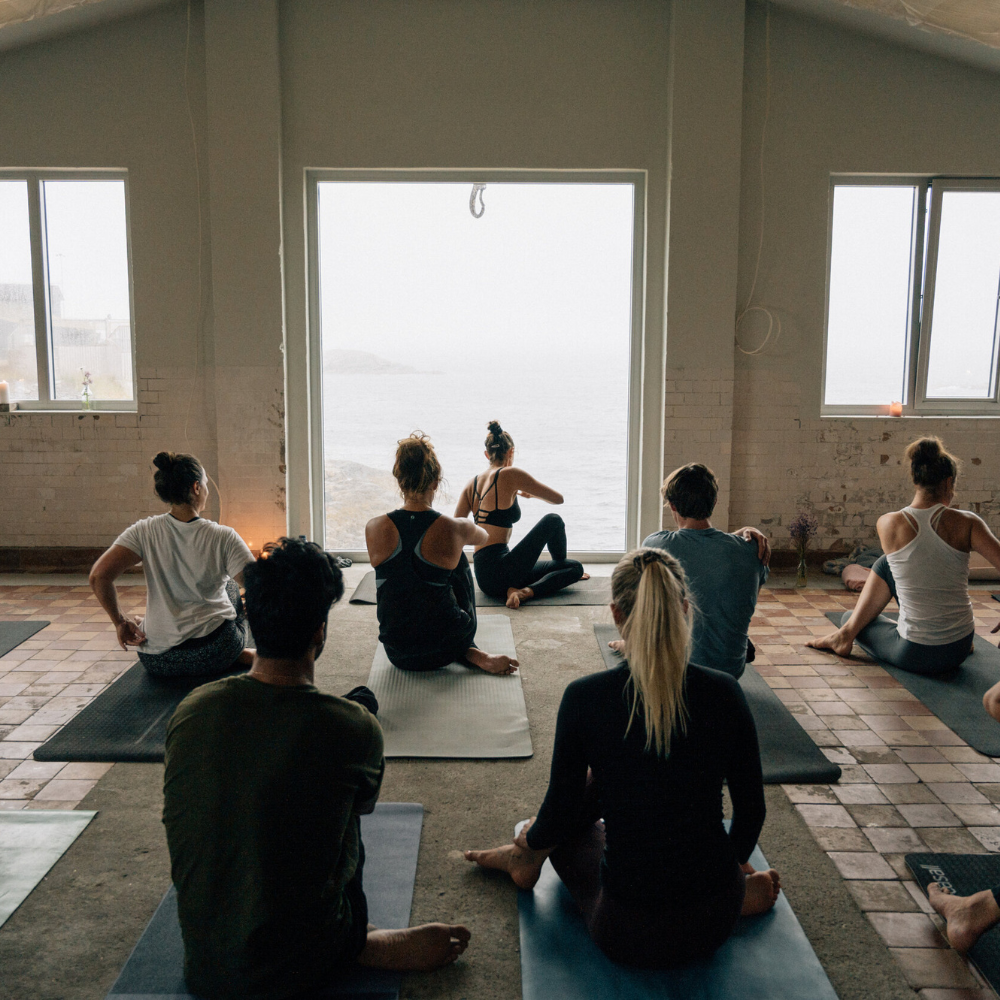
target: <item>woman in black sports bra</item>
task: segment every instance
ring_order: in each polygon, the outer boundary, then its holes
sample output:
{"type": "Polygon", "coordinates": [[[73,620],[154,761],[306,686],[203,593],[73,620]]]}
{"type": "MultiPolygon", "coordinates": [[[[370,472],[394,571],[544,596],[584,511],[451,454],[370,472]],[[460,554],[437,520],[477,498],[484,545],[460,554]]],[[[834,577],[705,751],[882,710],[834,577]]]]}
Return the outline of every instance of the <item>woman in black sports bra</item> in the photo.
{"type": "Polygon", "coordinates": [[[393,471],[404,501],[402,508],[374,518],[366,526],[366,543],[371,564],[376,572],[379,637],[392,664],[401,669],[418,671],[439,669],[452,662],[466,662],[496,675],[515,672],[519,662],[503,654],[491,654],[474,646],[477,624],[474,589],[464,546],[485,541],[486,532],[468,521],[449,518],[431,508],[442,469],[429,439],[418,431],[399,442],[393,471]]]}
{"type": "Polygon", "coordinates": [[[523,601],[547,596],[588,577],[579,561],[566,559],[567,547],[565,526],[561,517],[555,513],[545,515],[512,550],[508,546],[513,525],[522,516],[517,497],[538,498],[555,505],[564,503],[561,494],[539,482],[523,470],[513,466],[514,448],[511,436],[494,420],[488,424],[489,432],[485,445],[490,468],[466,486],[456,508],[455,518],[465,518],[471,513],[475,524],[484,529],[488,537],[476,543],[474,561],[476,581],[486,594],[505,601],[508,608],[516,609],[523,601]],[[552,559],[539,561],[540,552],[547,546],[552,559]]]}

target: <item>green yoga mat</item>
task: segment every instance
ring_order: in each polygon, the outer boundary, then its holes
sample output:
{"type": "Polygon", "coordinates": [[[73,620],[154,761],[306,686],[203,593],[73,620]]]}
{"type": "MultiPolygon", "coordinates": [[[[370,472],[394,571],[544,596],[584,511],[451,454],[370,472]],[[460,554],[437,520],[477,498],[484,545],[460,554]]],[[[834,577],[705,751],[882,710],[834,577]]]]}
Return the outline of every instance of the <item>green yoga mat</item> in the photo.
{"type": "Polygon", "coordinates": [[[18,810],[0,812],[0,927],[4,923],[45,876],[96,815],[93,811],[18,810]]]}
{"type": "MultiPolygon", "coordinates": [[[[901,670],[878,659],[859,637],[856,642],[939,719],[977,751],[991,757],[1000,756],[1000,725],[987,714],[982,705],[983,694],[1000,680],[1000,651],[984,637],[976,635],[974,639],[973,651],[954,673],[935,677],[928,677],[901,670]]],[[[846,612],[828,612],[826,616],[838,628],[846,612]]],[[[895,621],[896,613],[890,613],[883,616],[895,621]]]]}
{"type": "MultiPolygon", "coordinates": [[[[1000,884],[1000,857],[995,854],[974,855],[921,853],[906,855],[905,862],[924,892],[931,882],[936,882],[946,889],[950,888],[956,895],[967,896],[1000,884]]],[[[968,956],[995,990],[1000,988],[1000,924],[983,934],[969,951],[968,956]]]]}
{"type": "MultiPolygon", "coordinates": [[[[840,767],[828,760],[762,677],[748,663],[740,683],[756,723],[764,782],[768,784],[805,783],[830,783],[838,781],[841,775],[840,767]]],[[[607,647],[609,641],[620,637],[614,625],[599,624],[593,627],[606,667],[611,668],[619,666],[622,660],[619,654],[607,647]]]]}
{"type": "Polygon", "coordinates": [[[5,655],[48,625],[49,621],[0,621],[0,656],[5,655]]]}

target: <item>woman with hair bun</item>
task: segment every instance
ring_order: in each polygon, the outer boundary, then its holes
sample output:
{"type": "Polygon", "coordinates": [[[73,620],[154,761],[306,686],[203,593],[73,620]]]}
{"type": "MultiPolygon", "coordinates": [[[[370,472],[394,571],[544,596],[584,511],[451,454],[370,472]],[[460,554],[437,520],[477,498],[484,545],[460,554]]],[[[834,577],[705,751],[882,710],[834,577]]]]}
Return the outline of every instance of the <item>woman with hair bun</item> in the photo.
{"type": "Polygon", "coordinates": [[[466,662],[496,675],[515,672],[519,662],[504,655],[492,655],[475,647],[477,620],[471,571],[463,549],[466,544],[478,544],[485,539],[485,531],[466,520],[447,517],[431,507],[441,479],[441,466],[429,438],[416,430],[410,436],[399,441],[393,471],[404,502],[401,508],[371,519],[366,526],[366,543],[370,561],[376,573],[379,638],[391,663],[400,669],[419,671],[439,669],[453,662],[466,662]]]}
{"type": "Polygon", "coordinates": [[[558,713],[549,787],[537,816],[518,831],[514,843],[493,850],[464,852],[470,862],[507,872],[520,888],[532,889],[547,857],[582,912],[592,939],[612,961],[643,967],[664,968],[705,960],[731,935],[739,918],[771,910],[781,886],[777,871],[757,872],[748,864],[766,815],[758,744],[754,722],[738,682],[727,674],[690,663],[691,615],[683,570],[675,558],[657,548],[640,548],[623,557],[612,574],[612,615],[624,641],[626,663],[574,681],[566,689],[558,713]],[[722,783],[727,782],[734,812],[728,833],[723,824],[722,783]]]}
{"type": "Polygon", "coordinates": [[[125,530],[94,564],[89,577],[91,588],[116,627],[120,647],[134,646],[146,670],[153,676],[218,676],[252,664],[253,650],[244,648],[248,634],[239,588],[244,568],[254,560],[251,552],[235,530],[201,517],[209,496],[207,475],[198,459],[191,455],[161,452],[154,457],[154,491],[169,508],[167,513],[140,520],[125,530]],[[114,580],[141,561],[147,589],[147,611],[141,623],[121,611],[114,580]]]}
{"type": "Polygon", "coordinates": [[[476,580],[483,592],[506,602],[507,608],[516,609],[525,601],[550,595],[588,577],[579,561],[567,559],[566,525],[558,514],[546,514],[513,549],[508,548],[513,526],[521,517],[518,497],[541,499],[551,504],[560,505],[564,502],[562,494],[539,482],[522,469],[513,466],[514,446],[511,436],[494,420],[489,422],[484,452],[491,466],[468,483],[457,505],[455,518],[466,518],[471,513],[475,524],[485,529],[486,538],[475,546],[474,561],[476,580]],[[547,546],[552,559],[540,561],[539,556],[547,546]]]}
{"type": "Polygon", "coordinates": [[[877,660],[907,671],[928,676],[953,672],[972,651],[974,632],[973,611],[968,591],[969,553],[975,550],[1000,570],[1000,542],[977,514],[952,508],[959,462],[945,450],[939,437],[925,437],[912,442],[905,451],[916,493],[909,507],[882,515],[875,526],[885,554],[874,563],[853,612],[843,614],[840,629],[806,644],[844,656],[849,655],[856,638],[877,660]],[[891,599],[896,599],[899,608],[898,623],[880,615],[891,599]]]}

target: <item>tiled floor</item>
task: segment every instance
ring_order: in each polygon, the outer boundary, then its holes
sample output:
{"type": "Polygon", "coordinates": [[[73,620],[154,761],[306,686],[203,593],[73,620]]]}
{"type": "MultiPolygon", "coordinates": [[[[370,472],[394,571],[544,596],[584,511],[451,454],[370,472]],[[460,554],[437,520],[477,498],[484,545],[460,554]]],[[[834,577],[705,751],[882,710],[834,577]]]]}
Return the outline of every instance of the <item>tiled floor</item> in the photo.
{"type": "MultiPolygon", "coordinates": [[[[838,785],[784,785],[784,790],[845,880],[857,901],[923,1000],[982,1000],[996,996],[940,936],[940,922],[905,869],[903,858],[907,852],[924,850],[965,853],[1000,852],[1000,762],[977,754],[878,666],[860,656],[848,660],[805,648],[807,638],[830,630],[825,611],[852,608],[856,597],[842,590],[773,588],[763,591],[751,630],[758,652],[755,665],[828,757],[840,764],[844,773],[838,785]]],[[[51,621],[48,627],[0,659],[0,809],[74,808],[111,765],[33,762],[31,752],[134,662],[134,653],[119,650],[112,627],[87,586],[0,586],[0,619],[51,621]]],[[[985,635],[1000,617],[1000,607],[984,589],[973,592],[977,630],[985,635]]],[[[127,585],[119,588],[123,609],[142,614],[146,589],[127,585]]]]}

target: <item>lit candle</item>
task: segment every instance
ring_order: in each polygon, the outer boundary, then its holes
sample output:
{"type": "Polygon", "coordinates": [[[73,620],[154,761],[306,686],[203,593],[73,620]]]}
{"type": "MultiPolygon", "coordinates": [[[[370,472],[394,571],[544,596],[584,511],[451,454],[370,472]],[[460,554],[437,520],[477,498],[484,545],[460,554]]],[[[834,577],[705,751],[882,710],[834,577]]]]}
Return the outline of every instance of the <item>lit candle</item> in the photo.
{"type": "Polygon", "coordinates": [[[0,404],[9,404],[10,401],[9,396],[9,384],[5,381],[0,381],[0,404]]]}
{"type": "Polygon", "coordinates": [[[902,403],[893,401],[890,405],[890,415],[897,417],[902,417],[902,403]]]}

